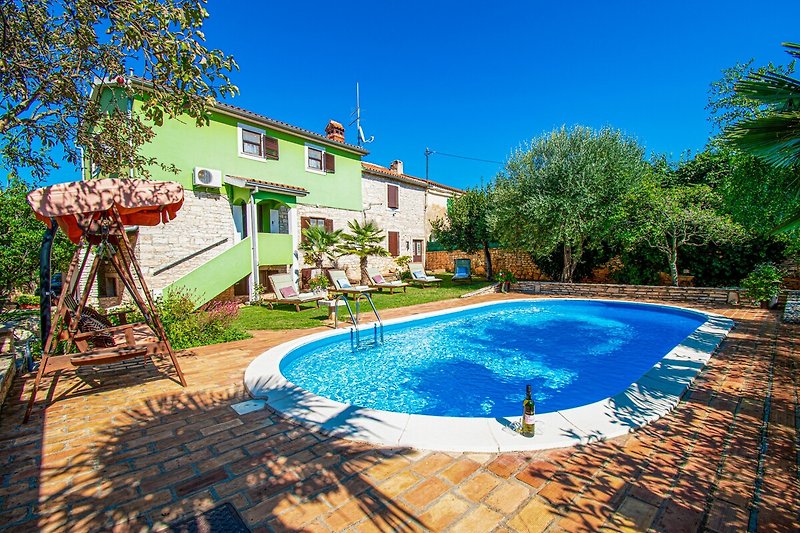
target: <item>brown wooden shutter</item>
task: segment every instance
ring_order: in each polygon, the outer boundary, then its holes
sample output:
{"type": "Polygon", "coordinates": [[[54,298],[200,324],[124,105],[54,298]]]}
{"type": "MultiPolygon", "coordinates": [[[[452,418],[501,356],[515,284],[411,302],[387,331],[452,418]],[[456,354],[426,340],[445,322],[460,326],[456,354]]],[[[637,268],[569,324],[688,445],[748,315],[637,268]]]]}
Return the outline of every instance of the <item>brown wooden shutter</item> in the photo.
{"type": "Polygon", "coordinates": [[[301,217],[301,222],[300,226],[301,232],[301,242],[305,242],[305,235],[304,235],[302,230],[306,229],[306,228],[310,227],[310,217],[301,217]]]}
{"type": "Polygon", "coordinates": [[[270,159],[279,160],[279,153],[278,140],[274,138],[266,136],[262,136],[264,148],[263,150],[265,158],[270,159]]]}
{"type": "Polygon", "coordinates": [[[326,173],[335,173],[335,159],[333,155],[329,153],[325,152],[324,155],[324,165],[326,173]]]}
{"type": "Polygon", "coordinates": [[[324,219],[324,227],[325,231],[329,232],[333,232],[333,220],[331,219],[324,219]]]}
{"type": "Polygon", "coordinates": [[[387,198],[388,208],[395,209],[399,208],[399,190],[398,186],[392,185],[387,185],[387,198]]]}
{"type": "Polygon", "coordinates": [[[390,255],[395,257],[399,255],[399,232],[389,231],[388,234],[388,244],[390,255]]]}

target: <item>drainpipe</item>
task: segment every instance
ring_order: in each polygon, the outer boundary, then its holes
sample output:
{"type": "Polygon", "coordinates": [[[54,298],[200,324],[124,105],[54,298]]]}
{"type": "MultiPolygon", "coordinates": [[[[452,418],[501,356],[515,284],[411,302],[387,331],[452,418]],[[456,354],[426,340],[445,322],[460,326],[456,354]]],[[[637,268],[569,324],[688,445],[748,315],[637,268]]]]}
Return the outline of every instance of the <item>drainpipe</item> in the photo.
{"type": "Polygon", "coordinates": [[[258,219],[254,195],[255,191],[251,191],[250,201],[247,205],[247,223],[250,229],[249,233],[251,237],[251,270],[249,288],[249,297],[251,301],[256,301],[259,295],[256,292],[255,288],[259,281],[259,261],[258,238],[258,219]]]}

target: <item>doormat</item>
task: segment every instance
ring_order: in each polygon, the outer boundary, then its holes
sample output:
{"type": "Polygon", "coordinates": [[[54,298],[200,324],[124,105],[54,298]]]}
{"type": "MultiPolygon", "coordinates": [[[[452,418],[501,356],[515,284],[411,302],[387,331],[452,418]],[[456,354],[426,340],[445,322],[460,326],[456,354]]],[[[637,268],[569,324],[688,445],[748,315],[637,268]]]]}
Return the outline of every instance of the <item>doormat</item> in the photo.
{"type": "Polygon", "coordinates": [[[227,502],[197,516],[191,517],[177,521],[169,525],[165,531],[177,533],[251,533],[236,510],[231,503],[227,502]]]}

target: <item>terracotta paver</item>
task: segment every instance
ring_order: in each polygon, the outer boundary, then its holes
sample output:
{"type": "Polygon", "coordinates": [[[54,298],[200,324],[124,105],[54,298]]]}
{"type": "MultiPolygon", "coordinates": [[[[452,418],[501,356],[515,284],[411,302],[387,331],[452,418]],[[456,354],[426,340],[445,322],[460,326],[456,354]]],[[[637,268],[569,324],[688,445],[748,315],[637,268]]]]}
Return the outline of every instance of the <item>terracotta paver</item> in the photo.
{"type": "MultiPolygon", "coordinates": [[[[716,307],[682,304],[723,314],[736,320],[736,327],[670,414],[625,437],[564,450],[499,454],[461,454],[378,447],[333,438],[299,425],[266,408],[240,416],[230,406],[248,398],[241,385],[243,370],[256,356],[271,347],[312,331],[256,332],[254,339],[192,350],[179,356],[189,387],[181,389],[169,364],[132,361],[100,368],[65,368],[46,377],[31,422],[20,424],[33,376],[18,378],[0,417],[0,531],[90,531],[155,529],[230,501],[253,531],[602,531],[749,531],[797,531],[800,494],[798,483],[798,372],[800,357],[794,343],[800,327],[781,323],[777,312],[744,307],[716,307]],[[54,378],[59,382],[46,409],[43,401],[54,378]]],[[[492,295],[466,301],[432,303],[409,309],[384,311],[386,318],[501,297],[492,295]]]]}

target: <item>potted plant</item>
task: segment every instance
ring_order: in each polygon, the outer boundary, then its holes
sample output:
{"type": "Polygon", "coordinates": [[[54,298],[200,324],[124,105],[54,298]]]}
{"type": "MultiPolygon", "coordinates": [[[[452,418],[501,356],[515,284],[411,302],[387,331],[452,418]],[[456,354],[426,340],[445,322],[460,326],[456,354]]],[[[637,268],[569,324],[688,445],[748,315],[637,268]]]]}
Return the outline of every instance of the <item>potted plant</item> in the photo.
{"type": "Polygon", "coordinates": [[[312,291],[317,294],[321,294],[327,292],[328,282],[327,276],[323,272],[309,279],[309,286],[312,291]]]}
{"type": "Polygon", "coordinates": [[[508,270],[501,270],[496,277],[497,280],[500,284],[501,292],[506,293],[509,291],[511,284],[517,282],[516,278],[512,272],[508,270]]]}
{"type": "Polygon", "coordinates": [[[746,296],[755,302],[760,302],[762,308],[770,308],[777,305],[777,299],[782,283],[782,272],[774,265],[770,263],[763,263],[756,266],[754,270],[742,281],[742,285],[745,290],[746,296]]]}
{"type": "Polygon", "coordinates": [[[408,268],[409,263],[413,261],[412,260],[411,256],[406,255],[402,255],[395,258],[394,259],[395,264],[398,266],[397,278],[398,280],[407,279],[411,278],[410,270],[409,272],[408,268]]]}

